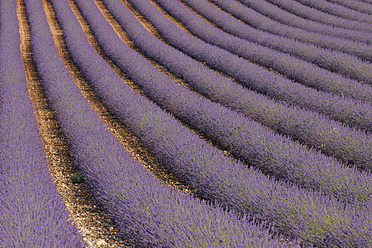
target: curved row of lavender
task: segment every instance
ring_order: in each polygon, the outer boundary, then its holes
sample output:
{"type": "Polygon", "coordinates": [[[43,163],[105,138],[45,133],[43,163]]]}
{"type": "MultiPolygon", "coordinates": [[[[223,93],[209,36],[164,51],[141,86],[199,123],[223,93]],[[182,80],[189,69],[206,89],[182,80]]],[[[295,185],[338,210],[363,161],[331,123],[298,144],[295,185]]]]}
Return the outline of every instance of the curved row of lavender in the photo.
{"type": "Polygon", "coordinates": [[[43,143],[39,131],[32,103],[28,92],[26,78],[20,51],[20,38],[16,7],[16,1],[4,0],[0,2],[0,247],[83,247],[82,237],[72,222],[69,218],[69,213],[64,204],[49,171],[43,143]]]}
{"type": "Polygon", "coordinates": [[[295,139],[321,150],[327,154],[334,156],[345,163],[355,163],[358,167],[367,169],[372,167],[372,143],[370,135],[366,135],[363,131],[352,129],[344,125],[318,113],[273,100],[261,94],[248,90],[215,72],[172,47],[165,44],[149,33],[120,1],[105,1],[104,2],[111,13],[121,25],[123,29],[133,41],[140,50],[147,56],[166,67],[173,73],[184,80],[195,90],[204,96],[227,107],[240,111],[252,118],[277,131],[291,136],[295,139]]]}
{"type": "MultiPolygon", "coordinates": [[[[256,166],[279,179],[283,179],[304,187],[310,188],[324,192],[346,201],[355,203],[372,200],[372,188],[371,175],[358,172],[355,168],[351,169],[340,164],[335,160],[327,157],[313,150],[309,150],[286,137],[280,136],[241,114],[233,111],[191,92],[183,86],[178,85],[152,65],[144,58],[128,47],[120,39],[94,4],[83,0],[76,1],[103,50],[153,101],[185,123],[196,129],[207,137],[226,149],[230,150],[232,154],[248,163],[256,166]],[[133,60],[141,66],[129,69],[133,64],[133,60]]],[[[121,15],[132,14],[126,10],[121,15]]],[[[368,146],[372,148],[372,143],[368,146]]],[[[371,153],[368,158],[372,158],[371,153]]]]}
{"type": "MultiPolygon", "coordinates": [[[[165,16],[153,5],[147,1],[143,0],[128,0],[145,18],[152,23],[162,37],[175,47],[191,57],[204,62],[209,66],[213,68],[221,71],[247,87],[261,93],[268,95],[273,98],[319,112],[341,122],[364,129],[368,131],[372,131],[372,111],[371,104],[357,100],[347,98],[316,90],[294,82],[282,76],[254,64],[218,47],[213,46],[183,31],[165,16]]],[[[162,7],[167,8],[168,4],[163,4],[162,7]]],[[[158,3],[166,3],[159,0],[158,3]]],[[[167,9],[171,11],[175,9],[167,9]]]]}
{"type": "Polygon", "coordinates": [[[358,11],[364,13],[371,15],[372,13],[372,1],[368,0],[356,0],[352,1],[346,0],[327,0],[330,2],[338,4],[358,11]]]}
{"type": "MultiPolygon", "coordinates": [[[[322,11],[330,14],[348,19],[349,19],[362,22],[372,23],[372,15],[358,11],[352,9],[330,1],[322,0],[297,0],[297,2],[299,2],[305,5],[322,11]]],[[[276,1],[266,0],[272,3],[276,1]]]]}
{"type": "MultiPolygon", "coordinates": [[[[299,18],[306,20],[310,20],[318,23],[322,23],[331,26],[354,30],[359,30],[368,33],[372,32],[371,18],[366,15],[368,19],[365,22],[348,19],[341,17],[336,16],[309,6],[303,4],[299,1],[293,0],[289,0],[284,2],[275,0],[266,0],[264,1],[271,3],[275,6],[277,6],[281,9],[290,13],[291,13],[299,18]]],[[[273,6],[265,3],[265,7],[271,8],[273,6]]],[[[361,12],[358,16],[364,16],[361,12]]]]}
{"type": "Polygon", "coordinates": [[[359,1],[355,1],[359,3],[360,1],[365,3],[372,4],[372,1],[370,0],[357,0],[359,1]]]}
{"type": "MultiPolygon", "coordinates": [[[[350,77],[359,80],[372,84],[372,64],[358,59],[352,56],[336,52],[336,54],[319,54],[318,58],[325,58],[318,60],[325,67],[331,67],[348,76],[348,78],[321,68],[313,64],[297,58],[289,54],[254,43],[227,33],[213,26],[205,21],[199,16],[176,0],[167,2],[160,0],[157,2],[162,6],[178,20],[182,22],[193,34],[209,44],[219,47],[236,55],[257,63],[265,67],[273,69],[291,79],[310,87],[320,90],[365,100],[372,102],[372,97],[365,98],[365,95],[371,95],[372,87],[349,79],[350,77]],[[365,91],[363,95],[360,94],[365,91]]],[[[260,36],[253,33],[249,30],[244,29],[248,25],[236,26],[234,22],[230,24],[243,33],[256,37],[260,40],[260,36]]],[[[208,3],[204,1],[184,1],[195,7],[198,3],[213,7],[208,3]]],[[[215,14],[223,19],[227,16],[235,19],[221,11],[215,14]],[[226,14],[225,16],[220,14],[226,14]]],[[[315,54],[313,50],[308,49],[304,46],[302,53],[311,54],[315,54]]],[[[282,40],[271,39],[272,43],[283,44],[282,40]]],[[[292,52],[298,48],[289,43],[286,47],[291,47],[292,52]]]]}
{"type": "MultiPolygon", "coordinates": [[[[363,26],[362,23],[349,21],[347,20],[343,22],[340,20],[333,24],[336,25],[340,21],[340,25],[346,26],[348,27],[333,26],[330,24],[320,23],[313,20],[306,19],[298,15],[298,13],[292,13],[266,1],[257,1],[241,0],[237,0],[237,1],[254,10],[260,13],[265,15],[273,20],[287,25],[300,28],[306,30],[333,36],[347,38],[356,41],[367,42],[365,43],[371,44],[371,40],[372,36],[371,31],[371,25],[366,23],[363,26]],[[346,24],[350,22],[350,25],[346,24]]],[[[210,0],[214,2],[216,0],[210,0]]],[[[341,19],[343,18],[336,18],[341,19]]]]}
{"type": "MultiPolygon", "coordinates": [[[[243,164],[227,158],[223,153],[199,138],[188,129],[159,109],[146,99],[137,95],[114,74],[112,70],[93,49],[89,44],[67,2],[58,0],[53,2],[58,19],[63,29],[67,45],[74,60],[106,106],[129,128],[133,131],[156,157],[176,175],[181,178],[193,188],[197,189],[197,193],[201,196],[212,201],[216,201],[223,206],[249,215],[260,220],[267,221],[272,224],[283,233],[292,236],[320,245],[339,244],[345,243],[357,245],[371,245],[370,212],[358,211],[353,207],[346,206],[330,198],[283,183],[276,182],[253,169],[244,168],[243,164]]],[[[143,67],[136,60],[132,60],[130,68],[143,67]]],[[[148,72],[142,69],[143,75],[148,72]]]]}
{"type": "MultiPolygon", "coordinates": [[[[56,49],[44,14],[41,1],[35,0],[26,0],[27,13],[30,19],[33,50],[38,68],[45,91],[51,106],[54,109],[64,135],[68,138],[71,154],[74,161],[84,173],[86,181],[96,200],[116,223],[121,235],[137,246],[152,247],[264,247],[278,247],[286,245],[280,242],[278,237],[271,238],[267,231],[244,219],[239,219],[237,215],[232,212],[227,212],[180,192],[176,189],[164,184],[158,180],[124,149],[99,118],[74,83],[56,49]]],[[[133,93],[127,98],[134,97],[140,98],[133,93]]]]}
{"type": "MultiPolygon", "coordinates": [[[[329,36],[332,30],[337,30],[335,27],[323,34],[313,32],[283,24],[269,18],[264,14],[258,12],[248,7],[237,1],[229,0],[209,0],[227,12],[251,26],[258,29],[281,36],[296,39],[303,42],[313,44],[325,48],[340,51],[354,55],[366,60],[370,61],[372,54],[372,46],[364,43],[363,42],[372,43],[372,37],[369,38],[364,35],[351,34],[345,37],[346,33],[342,30],[336,33],[332,36],[329,36]],[[344,38],[358,39],[355,41],[349,40],[344,38]]],[[[282,17],[284,15],[280,14],[278,15],[282,17]]],[[[321,30],[326,28],[322,27],[321,30]]]]}
{"type": "MultiPolygon", "coordinates": [[[[277,68],[289,77],[295,80],[308,82],[307,84],[315,85],[307,79],[310,77],[320,85],[324,81],[333,82],[331,89],[334,90],[332,86],[339,92],[341,91],[344,95],[352,95],[355,90],[360,92],[354,96],[362,100],[364,96],[359,96],[361,92],[367,92],[372,90],[370,86],[365,85],[347,79],[351,77],[355,79],[367,82],[372,77],[372,73],[367,73],[371,67],[371,63],[362,60],[352,55],[337,51],[321,48],[317,46],[281,36],[276,35],[256,29],[242,22],[206,1],[201,0],[197,1],[183,0],[187,5],[226,32],[233,35],[251,42],[274,49],[274,50],[262,50],[263,57],[269,52],[271,61],[267,58],[257,59],[251,51],[250,59],[267,67],[277,68]],[[293,58],[288,56],[284,59],[289,62],[278,65],[275,61],[275,58],[271,58],[271,54],[276,54],[276,60],[283,54],[278,54],[275,50],[289,54],[306,61],[317,65],[320,67],[342,74],[348,78],[343,77],[318,68],[310,64],[304,63],[300,60],[293,60],[293,58]]],[[[245,43],[242,50],[250,49],[255,50],[259,48],[258,46],[252,47],[249,43],[245,43]]],[[[283,56],[278,59],[283,61],[283,56]]],[[[328,88],[319,87],[326,90],[328,88]]],[[[245,52],[248,56],[250,54],[245,52]]]]}
{"type": "MultiPolygon", "coordinates": [[[[291,136],[295,139],[303,142],[339,159],[345,163],[351,163],[365,169],[372,169],[372,143],[371,136],[362,131],[350,128],[323,115],[273,100],[263,95],[246,89],[226,78],[211,70],[175,49],[158,40],[147,31],[120,1],[104,1],[106,5],[114,16],[119,22],[128,35],[145,55],[165,66],[177,76],[182,78],[195,90],[204,96],[227,107],[237,110],[275,130],[291,136]]],[[[117,49],[112,52],[109,45],[104,49],[111,54],[118,53],[112,56],[116,63],[125,69],[122,58],[117,49]]],[[[112,33],[98,36],[102,40],[101,44],[105,44],[104,37],[114,37],[106,39],[117,39],[112,33]]]]}

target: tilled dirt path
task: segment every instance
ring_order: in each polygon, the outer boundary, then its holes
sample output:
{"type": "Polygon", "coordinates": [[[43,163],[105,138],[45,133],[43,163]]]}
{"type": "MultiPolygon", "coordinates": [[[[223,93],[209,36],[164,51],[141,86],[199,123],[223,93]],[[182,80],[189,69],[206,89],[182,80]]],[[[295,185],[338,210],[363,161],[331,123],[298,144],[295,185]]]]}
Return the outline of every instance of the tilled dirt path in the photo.
{"type": "Polygon", "coordinates": [[[22,57],[25,69],[29,92],[36,111],[36,116],[45,147],[50,172],[55,182],[65,204],[67,208],[71,213],[70,215],[82,236],[88,247],[126,247],[127,243],[118,238],[116,230],[111,220],[104,215],[101,209],[96,206],[85,183],[73,184],[71,181],[71,176],[78,171],[70,158],[68,143],[59,128],[54,112],[50,108],[41,83],[33,57],[31,45],[31,34],[26,12],[24,0],[17,0],[17,11],[20,27],[22,57]]]}

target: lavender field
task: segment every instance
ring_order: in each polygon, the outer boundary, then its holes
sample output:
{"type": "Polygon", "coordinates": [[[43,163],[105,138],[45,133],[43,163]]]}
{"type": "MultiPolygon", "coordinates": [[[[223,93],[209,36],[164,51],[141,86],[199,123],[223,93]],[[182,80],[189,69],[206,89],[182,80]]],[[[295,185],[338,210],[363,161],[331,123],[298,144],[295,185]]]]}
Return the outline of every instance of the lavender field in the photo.
{"type": "Polygon", "coordinates": [[[372,1],[368,0],[251,0],[0,0],[0,247],[372,247],[372,1]]]}

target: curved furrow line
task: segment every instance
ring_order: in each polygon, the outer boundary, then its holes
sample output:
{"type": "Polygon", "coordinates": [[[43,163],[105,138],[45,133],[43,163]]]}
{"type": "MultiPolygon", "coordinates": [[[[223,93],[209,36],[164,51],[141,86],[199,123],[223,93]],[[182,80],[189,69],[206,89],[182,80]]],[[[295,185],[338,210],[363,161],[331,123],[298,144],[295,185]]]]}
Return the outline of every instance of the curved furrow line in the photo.
{"type": "MultiPolygon", "coordinates": [[[[29,38],[24,32],[26,20],[22,20],[20,15],[20,26],[17,17],[17,1],[0,1],[0,243],[2,247],[35,247],[39,246],[50,247],[83,247],[82,237],[70,217],[70,213],[66,208],[54,182],[49,170],[53,170],[52,165],[49,169],[47,158],[51,156],[48,149],[45,149],[39,130],[32,101],[28,89],[22,57],[26,60],[31,56],[25,50],[25,44],[29,38]],[[22,37],[22,55],[20,49],[21,43],[22,37]]],[[[33,84],[29,83],[29,87],[33,84]]]]}
{"type": "Polygon", "coordinates": [[[351,127],[356,126],[369,132],[372,121],[368,120],[372,115],[369,103],[339,96],[324,92],[320,92],[289,80],[260,67],[258,67],[239,57],[217,47],[212,46],[189,34],[181,31],[169,17],[170,15],[163,10],[156,2],[151,1],[152,4],[142,1],[130,1],[139,11],[155,25],[159,34],[173,46],[177,48],[189,56],[204,62],[211,67],[219,70],[234,78],[237,81],[249,88],[277,99],[315,111],[319,112],[341,122],[347,123],[351,127]]]}
{"type": "MultiPolygon", "coordinates": [[[[52,70],[59,73],[62,80],[54,79],[55,72],[51,77],[45,74],[46,85],[50,101],[60,118],[61,126],[71,144],[71,151],[74,159],[84,171],[86,181],[92,189],[95,199],[114,220],[119,230],[119,235],[128,239],[136,246],[153,247],[181,247],[244,246],[255,246],[259,247],[276,246],[288,246],[284,243],[279,241],[279,237],[273,236],[259,226],[255,225],[244,218],[240,219],[232,212],[227,212],[218,207],[214,207],[190,196],[182,193],[158,180],[128,153],[123,148],[104,125],[74,83],[71,78],[67,78],[68,72],[64,66],[62,60],[53,60],[59,52],[53,47],[43,51],[44,44],[40,44],[37,48],[39,59],[40,69],[44,72],[52,70]]],[[[139,100],[142,108],[147,101],[127,87],[126,97],[130,98],[128,104],[130,109],[139,100]]],[[[60,19],[65,10],[73,16],[67,16],[67,22],[75,20],[67,2],[63,3],[58,0],[59,10],[57,14],[60,19]]],[[[95,60],[93,55],[93,60],[83,60],[93,62],[100,66],[100,76],[105,73],[108,68],[103,60],[95,60]]],[[[41,6],[37,1],[27,0],[32,6],[29,12],[36,13],[41,6]]],[[[38,31],[47,32],[46,28],[41,28],[48,25],[47,19],[39,19],[40,24],[38,31]]],[[[46,43],[53,44],[52,36],[42,33],[46,43]]],[[[53,9],[50,2],[44,1],[45,9],[50,13],[53,9]]],[[[90,45],[86,41],[87,48],[80,52],[89,54],[90,45]]],[[[151,104],[146,107],[157,109],[155,105],[151,104]]],[[[78,28],[79,24],[74,22],[73,28],[78,28]]],[[[121,82],[120,78],[115,76],[116,81],[121,82]]],[[[111,76],[115,74],[111,69],[111,76]]],[[[57,25],[56,20],[53,25],[57,25]]]]}
{"type": "MultiPolygon", "coordinates": [[[[92,200],[91,195],[85,183],[72,183],[71,179],[78,171],[70,156],[69,146],[66,139],[62,133],[54,111],[50,107],[48,101],[45,95],[45,90],[41,82],[34,59],[33,46],[31,42],[31,34],[29,21],[27,17],[24,1],[20,0],[18,3],[18,13],[20,21],[22,42],[22,53],[26,71],[27,81],[29,92],[35,108],[38,123],[45,147],[50,171],[61,195],[66,207],[71,213],[71,217],[81,234],[86,245],[91,246],[107,243],[117,247],[124,245],[123,241],[117,238],[117,231],[112,222],[105,216],[100,208],[96,206],[92,200]]],[[[69,239],[73,241],[73,236],[69,235],[69,239]]],[[[68,247],[76,247],[73,244],[68,247]]]]}
{"type": "Polygon", "coordinates": [[[363,82],[372,83],[372,64],[369,62],[365,62],[353,56],[339,52],[330,51],[282,37],[275,36],[252,28],[238,21],[226,13],[215,8],[205,1],[197,1],[183,0],[181,5],[174,0],[173,9],[177,9],[187,15],[188,19],[182,18],[183,23],[187,25],[192,33],[203,40],[237,55],[266,67],[271,68],[302,84],[321,90],[347,96],[356,99],[366,100],[372,102],[372,98],[368,97],[364,99],[363,95],[367,94],[371,95],[372,87],[349,79],[350,77],[363,82]],[[197,13],[192,8],[202,12],[208,18],[213,20],[213,22],[209,21],[204,17],[197,13]],[[203,36],[204,30],[210,30],[210,34],[203,36]],[[322,67],[341,74],[339,74],[320,68],[322,67]],[[218,23],[219,29],[214,23],[218,23]],[[223,32],[227,29],[228,32],[223,32]]]}
{"type": "MultiPolygon", "coordinates": [[[[311,8],[317,9],[319,10],[336,16],[361,22],[372,23],[372,15],[371,15],[358,11],[352,9],[341,5],[336,3],[332,3],[332,1],[320,0],[315,1],[313,0],[295,0],[298,2],[311,8]]],[[[266,0],[269,2],[274,3],[278,3],[274,0],[266,0]]]]}
{"type": "MultiPolygon", "coordinates": [[[[371,150],[370,137],[361,132],[347,128],[341,124],[330,120],[313,112],[304,110],[274,101],[259,94],[249,91],[218,75],[205,68],[199,66],[199,64],[176,50],[166,46],[147,33],[144,28],[138,25],[135,20],[126,9],[119,5],[109,1],[106,1],[110,9],[129,33],[128,35],[113,18],[101,1],[96,1],[99,7],[122,40],[133,49],[145,56],[151,56],[149,60],[163,71],[167,69],[150,60],[154,59],[158,62],[168,67],[171,71],[185,80],[186,86],[181,80],[177,79],[177,83],[185,86],[212,100],[230,108],[240,111],[252,118],[277,131],[290,135],[294,138],[311,145],[347,163],[355,163],[362,168],[371,168],[370,163],[372,156],[369,151],[371,150]],[[355,144],[361,144],[358,149],[359,153],[355,153],[355,144]],[[336,139],[339,143],[335,142],[336,139]]],[[[168,76],[170,72],[166,72],[168,76]]]]}
{"type": "MultiPolygon", "coordinates": [[[[229,13],[251,26],[261,30],[295,39],[298,39],[304,42],[314,44],[322,47],[346,52],[368,60],[370,60],[371,54],[371,49],[372,37],[369,37],[364,34],[343,32],[344,30],[337,28],[318,27],[319,30],[325,30],[324,34],[317,32],[317,24],[315,27],[309,23],[305,23],[308,29],[303,29],[300,27],[289,25],[291,22],[291,18],[286,17],[285,13],[284,14],[279,14],[278,18],[282,18],[281,22],[277,20],[268,18],[269,13],[267,13],[252,9],[238,1],[230,0],[223,1],[219,0],[207,0],[207,1],[215,4],[229,13]]],[[[295,23],[299,26],[298,22],[295,23]]]]}
{"type": "MultiPolygon", "coordinates": [[[[98,72],[89,61],[103,61],[100,57],[88,58],[88,49],[83,51],[79,48],[86,47],[85,35],[77,28],[73,13],[68,12],[64,2],[55,1],[53,2],[57,17],[60,22],[65,34],[66,44],[75,62],[81,66],[83,72],[101,98],[118,117],[122,121],[132,126],[132,129],[154,153],[164,163],[198,190],[198,193],[211,200],[246,214],[250,214],[254,217],[271,222],[281,231],[291,236],[297,236],[305,240],[319,244],[345,242],[369,244],[368,221],[369,212],[359,211],[363,216],[357,217],[357,213],[353,209],[329,199],[321,197],[316,193],[300,190],[286,184],[276,183],[254,170],[243,168],[242,164],[227,159],[223,154],[194,135],[186,128],[181,127],[179,123],[153,108],[150,116],[148,108],[154,105],[143,99],[140,103],[122,82],[113,74],[106,73],[106,64],[99,63],[101,68],[98,72]],[[325,209],[329,209],[320,215],[311,215],[310,225],[300,225],[304,221],[309,221],[307,213],[309,209],[316,209],[317,214],[325,209]],[[342,224],[341,229],[358,233],[358,237],[352,234],[344,236],[336,223],[342,224]],[[329,224],[320,224],[316,219],[320,217],[328,219],[323,223],[332,222],[329,224]],[[360,223],[357,228],[352,224],[347,224],[348,221],[360,223]],[[332,241],[327,240],[325,232],[332,236],[332,241]],[[338,217],[332,216],[328,214],[336,212],[338,217]],[[271,200],[265,196],[272,193],[271,200]],[[335,224],[338,228],[332,227],[331,223],[335,224]],[[274,211],[274,206],[281,208],[274,211]],[[314,231],[309,233],[308,227],[314,231]],[[301,207],[306,205],[306,210],[301,207]],[[139,112],[135,108],[140,108],[139,112]],[[275,185],[275,189],[271,187],[275,185]]],[[[135,62],[132,68],[136,68],[135,62]]]]}

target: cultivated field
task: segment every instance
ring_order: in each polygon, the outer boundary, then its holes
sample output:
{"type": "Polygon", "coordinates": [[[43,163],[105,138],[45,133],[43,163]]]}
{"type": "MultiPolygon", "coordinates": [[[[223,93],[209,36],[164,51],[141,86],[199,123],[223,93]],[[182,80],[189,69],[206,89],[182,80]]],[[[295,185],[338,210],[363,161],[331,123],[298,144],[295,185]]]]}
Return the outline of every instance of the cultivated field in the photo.
{"type": "Polygon", "coordinates": [[[116,0],[0,0],[0,247],[372,247],[372,0],[367,0],[116,0]]]}

